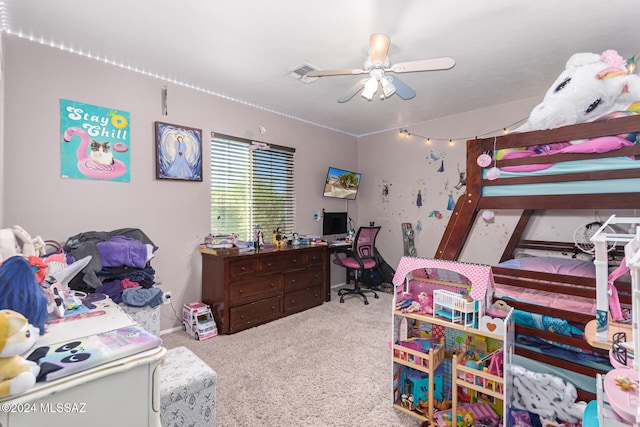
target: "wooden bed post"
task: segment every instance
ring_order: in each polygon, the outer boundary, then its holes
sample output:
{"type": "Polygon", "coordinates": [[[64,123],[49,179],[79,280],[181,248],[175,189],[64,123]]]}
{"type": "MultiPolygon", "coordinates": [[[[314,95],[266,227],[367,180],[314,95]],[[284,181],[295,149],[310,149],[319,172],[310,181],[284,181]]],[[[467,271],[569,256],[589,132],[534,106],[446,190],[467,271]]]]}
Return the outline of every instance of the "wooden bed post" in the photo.
{"type": "Polygon", "coordinates": [[[478,140],[467,140],[466,171],[467,177],[465,189],[465,193],[458,198],[450,219],[448,223],[435,255],[434,259],[456,260],[459,258],[467,238],[475,222],[478,212],[478,203],[480,199],[480,194],[469,189],[479,189],[481,184],[482,172],[481,168],[477,165],[476,160],[481,153],[481,148],[478,140]]]}
{"type": "Polygon", "coordinates": [[[514,257],[514,253],[519,243],[529,221],[535,210],[527,209],[523,211],[523,212],[515,228],[499,262],[504,262],[514,257]]]}

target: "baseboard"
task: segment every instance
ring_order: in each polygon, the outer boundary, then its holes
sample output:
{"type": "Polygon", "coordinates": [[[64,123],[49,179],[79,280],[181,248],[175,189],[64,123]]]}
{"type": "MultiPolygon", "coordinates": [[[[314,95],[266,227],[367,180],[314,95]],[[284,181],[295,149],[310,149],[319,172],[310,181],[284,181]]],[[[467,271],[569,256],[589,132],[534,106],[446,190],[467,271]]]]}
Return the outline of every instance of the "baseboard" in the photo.
{"type": "Polygon", "coordinates": [[[174,332],[181,330],[182,330],[182,326],[178,326],[176,327],[160,331],[160,336],[162,336],[162,335],[174,332]]]}

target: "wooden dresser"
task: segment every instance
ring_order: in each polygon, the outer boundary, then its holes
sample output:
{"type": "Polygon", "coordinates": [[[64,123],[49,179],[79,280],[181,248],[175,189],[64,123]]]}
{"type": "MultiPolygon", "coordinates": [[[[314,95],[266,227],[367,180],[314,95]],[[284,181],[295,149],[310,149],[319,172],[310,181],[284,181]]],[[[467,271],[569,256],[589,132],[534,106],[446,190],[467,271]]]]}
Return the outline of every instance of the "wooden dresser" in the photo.
{"type": "Polygon", "coordinates": [[[252,252],[229,255],[216,255],[205,249],[201,249],[202,257],[202,301],[211,306],[219,333],[230,334],[323,304],[327,291],[326,270],[326,246],[303,246],[278,249],[266,249],[256,253],[252,252]]]}

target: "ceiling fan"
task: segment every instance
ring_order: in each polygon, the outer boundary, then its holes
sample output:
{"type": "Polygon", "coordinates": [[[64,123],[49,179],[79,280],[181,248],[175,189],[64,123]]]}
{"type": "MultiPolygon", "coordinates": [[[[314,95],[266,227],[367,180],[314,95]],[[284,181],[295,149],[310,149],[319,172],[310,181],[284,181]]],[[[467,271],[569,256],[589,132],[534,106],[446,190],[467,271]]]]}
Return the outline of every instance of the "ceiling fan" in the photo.
{"type": "Polygon", "coordinates": [[[410,61],[391,65],[387,56],[390,44],[390,37],[384,34],[373,34],[370,38],[369,56],[366,60],[362,69],[326,70],[316,70],[308,72],[305,76],[312,77],[363,74],[370,74],[367,78],[361,80],[351,87],[337,102],[345,103],[362,90],[361,96],[371,101],[381,84],[382,88],[381,100],[387,98],[395,93],[403,99],[410,99],[416,96],[416,92],[397,77],[384,74],[388,72],[403,73],[451,69],[455,64],[455,60],[450,57],[443,57],[410,61]]]}

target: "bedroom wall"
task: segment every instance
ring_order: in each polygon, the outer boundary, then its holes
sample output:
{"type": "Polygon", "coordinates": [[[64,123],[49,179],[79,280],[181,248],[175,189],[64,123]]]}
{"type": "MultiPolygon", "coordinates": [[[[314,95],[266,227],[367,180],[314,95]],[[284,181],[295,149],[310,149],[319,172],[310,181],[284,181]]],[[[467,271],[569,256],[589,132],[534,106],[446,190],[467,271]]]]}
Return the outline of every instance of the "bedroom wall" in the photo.
{"type": "MultiPolygon", "coordinates": [[[[172,291],[176,310],[182,303],[200,299],[201,264],[198,245],[210,230],[209,164],[210,156],[207,141],[212,131],[288,146],[296,148],[297,231],[303,234],[318,234],[321,224],[313,221],[313,210],[341,210],[345,208],[344,201],[322,198],[322,191],[328,165],[354,170],[357,165],[357,143],[355,138],[316,126],[169,83],[168,116],[162,116],[161,95],[162,81],[83,57],[7,35],[4,50],[4,74],[6,103],[4,132],[7,143],[2,161],[2,173],[8,180],[2,195],[2,228],[19,224],[31,234],[63,242],[70,236],[87,231],[108,231],[126,227],[140,228],[160,247],[152,263],[163,289],[172,291]],[[60,98],[130,112],[131,136],[131,179],[129,183],[60,178],[60,98]],[[203,182],[155,180],[154,120],[203,129],[203,182]],[[264,126],[268,132],[260,138],[258,126],[264,126]]],[[[179,324],[169,306],[161,306],[161,328],[166,329],[179,324]]],[[[348,205],[350,217],[357,218],[357,203],[348,205]]]]}
{"type": "MultiPolygon", "coordinates": [[[[434,256],[456,200],[467,188],[459,183],[461,173],[466,173],[466,141],[476,136],[488,137],[501,134],[504,128],[527,117],[531,108],[540,101],[536,97],[513,103],[491,107],[407,126],[411,136],[407,138],[395,130],[363,137],[358,140],[358,167],[363,174],[362,196],[359,203],[360,220],[362,224],[373,221],[382,226],[378,247],[382,255],[391,266],[396,267],[403,254],[402,223],[411,223],[415,233],[415,244],[418,256],[429,258],[434,256]],[[418,190],[422,197],[422,206],[418,206],[418,190]],[[386,185],[388,195],[382,193],[386,185]]],[[[503,236],[504,228],[518,220],[514,213],[508,213],[496,221],[489,231],[497,236],[503,236]]],[[[482,250],[477,254],[471,254],[470,259],[483,254],[482,250]]]]}
{"type": "MultiPolygon", "coordinates": [[[[384,258],[394,269],[403,255],[402,223],[411,223],[415,233],[415,244],[418,257],[432,258],[435,253],[450,217],[452,206],[467,186],[458,186],[460,172],[465,172],[466,140],[477,136],[488,137],[502,134],[504,128],[525,118],[541,98],[537,97],[406,126],[412,136],[408,138],[400,135],[398,129],[358,138],[358,170],[363,173],[361,192],[359,196],[359,225],[368,225],[370,220],[383,227],[376,246],[384,258]],[[418,206],[418,189],[421,193],[422,206],[418,206]],[[421,137],[433,138],[431,144],[421,137]],[[382,192],[386,185],[388,193],[382,192]]],[[[479,216],[460,258],[461,261],[489,264],[497,264],[521,214],[520,210],[496,211],[494,222],[487,223],[479,216]]],[[[599,219],[606,220],[613,212],[619,216],[634,216],[634,211],[545,211],[531,221],[524,238],[572,242],[575,229],[579,226],[599,219]]]]}

